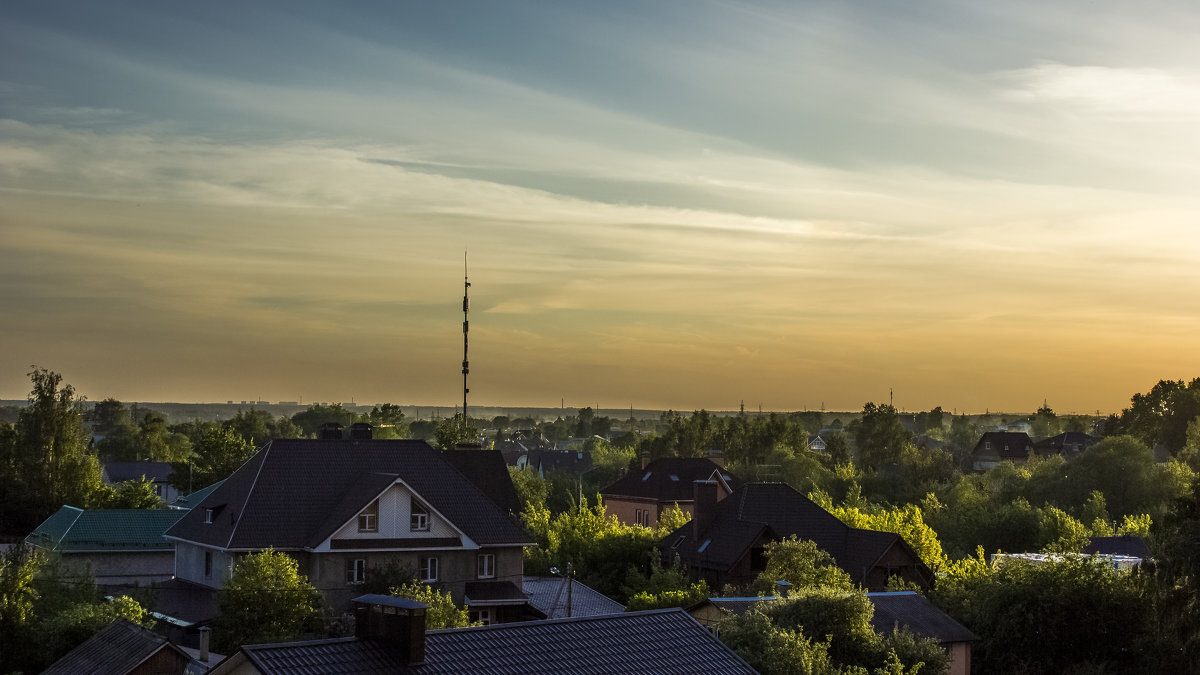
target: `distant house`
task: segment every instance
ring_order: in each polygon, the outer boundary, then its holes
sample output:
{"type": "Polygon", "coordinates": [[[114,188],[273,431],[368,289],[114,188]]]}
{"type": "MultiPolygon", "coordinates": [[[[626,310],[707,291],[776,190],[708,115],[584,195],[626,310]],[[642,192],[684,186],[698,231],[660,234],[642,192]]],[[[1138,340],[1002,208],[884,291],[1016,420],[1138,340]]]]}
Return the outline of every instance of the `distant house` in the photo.
{"type": "Polygon", "coordinates": [[[266,675],[304,673],[515,673],[711,673],[719,675],[752,674],[755,670],[679,608],[497,625],[463,629],[425,630],[425,605],[405,599],[385,596],[364,596],[356,599],[356,637],[276,644],[246,645],[211,670],[214,675],[266,675]]]}
{"type": "Polygon", "coordinates": [[[917,636],[936,640],[950,655],[949,675],[969,675],[972,643],[979,638],[961,624],[931,603],[923,596],[912,591],[893,592],[867,593],[867,597],[872,603],[875,609],[872,619],[873,628],[880,634],[889,634],[897,628],[907,629],[917,636]]]}
{"type": "MultiPolygon", "coordinates": [[[[525,600],[521,587],[524,547],[535,543],[488,493],[500,494],[500,487],[483,488],[471,481],[485,472],[457,469],[455,463],[485,458],[482,451],[436,451],[422,440],[373,440],[361,437],[357,439],[277,439],[270,442],[180,519],[166,534],[176,545],[176,576],[185,581],[215,589],[221,586],[239,557],[270,547],[290,554],[332,607],[346,606],[373,567],[393,563],[412,569],[418,579],[450,593],[456,603],[465,604],[483,620],[496,621],[521,610],[525,600]],[[446,455],[454,452],[466,453],[451,460],[446,455]]],[[[508,472],[496,470],[489,480],[508,481],[508,472]]]]}
{"type": "Polygon", "coordinates": [[[1033,443],[1027,433],[1017,432],[991,431],[983,434],[971,453],[972,466],[977,471],[982,471],[993,467],[1003,461],[1009,461],[1017,464],[1026,462],[1033,451],[1033,443]]]}
{"type": "Polygon", "coordinates": [[[817,435],[808,439],[808,448],[813,451],[820,452],[826,451],[827,447],[826,442],[821,435],[817,435]]]}
{"type": "Polygon", "coordinates": [[[121,618],[100,631],[61,658],[44,671],[42,675],[77,675],[85,673],[89,675],[189,675],[202,673],[207,669],[206,665],[192,659],[185,651],[173,644],[164,637],[121,618]]]}
{"type": "Polygon", "coordinates": [[[630,472],[601,491],[607,513],[625,524],[652,527],[657,524],[663,511],[677,504],[688,515],[693,514],[695,497],[693,483],[698,480],[713,480],[716,484],[718,500],[722,500],[743,484],[738,478],[724,470],[722,461],[718,455],[716,461],[709,458],[688,458],[670,457],[651,461],[644,457],[641,470],[630,472]]]}
{"type": "Polygon", "coordinates": [[[1125,556],[1146,560],[1151,558],[1152,554],[1145,540],[1137,535],[1121,535],[1108,537],[1091,537],[1087,546],[1083,549],[1082,554],[1096,554],[1114,556],[1125,556]]]}
{"type": "Polygon", "coordinates": [[[1040,455],[1049,455],[1056,454],[1061,455],[1069,460],[1077,457],[1098,441],[1099,439],[1083,432],[1066,432],[1058,435],[1033,442],[1034,451],[1040,455]]]}
{"type": "MultiPolygon", "coordinates": [[[[971,646],[979,638],[955,620],[933,605],[923,596],[912,591],[867,593],[866,596],[875,607],[871,622],[874,630],[882,635],[890,635],[896,628],[905,629],[919,637],[935,639],[950,655],[949,675],[969,675],[971,646]]],[[[743,614],[762,602],[776,602],[776,597],[711,597],[689,608],[688,612],[703,625],[715,632],[719,623],[729,617],[743,614]]]]}
{"type": "Polygon", "coordinates": [[[92,574],[99,585],[134,584],[147,584],[171,579],[175,571],[174,545],[163,536],[186,512],[178,510],[112,509],[86,510],[64,505],[35,529],[25,540],[28,544],[60,555],[68,568],[92,574]]]}
{"type": "Polygon", "coordinates": [[[524,464],[518,464],[519,468],[531,470],[541,478],[545,478],[548,473],[566,473],[581,475],[592,469],[593,461],[589,451],[531,450],[527,454],[524,464]]]}
{"type": "Polygon", "coordinates": [[[169,484],[168,479],[171,469],[171,464],[166,462],[158,462],[143,461],[139,462],[110,462],[102,466],[102,479],[104,483],[111,485],[132,480],[140,480],[144,478],[153,484],[156,493],[161,501],[166,504],[173,502],[178,496],[178,490],[169,484]]]}
{"type": "Polygon", "coordinates": [[[665,559],[672,560],[677,556],[695,577],[705,579],[712,589],[726,585],[744,586],[754,581],[766,567],[765,545],[792,536],[811,541],[834,558],[837,565],[848,573],[853,582],[868,590],[884,590],[892,577],[927,589],[933,585],[934,575],[902,537],[894,533],[852,528],[788,485],[771,483],[748,483],[723,500],[717,501],[716,481],[695,482],[695,509],[692,521],[663,538],[659,544],[665,559]]]}
{"type": "Polygon", "coordinates": [[[529,606],[541,613],[544,618],[550,619],[595,616],[625,612],[624,606],[574,579],[556,576],[550,577],[526,576],[523,580],[523,589],[528,599],[529,606]]]}

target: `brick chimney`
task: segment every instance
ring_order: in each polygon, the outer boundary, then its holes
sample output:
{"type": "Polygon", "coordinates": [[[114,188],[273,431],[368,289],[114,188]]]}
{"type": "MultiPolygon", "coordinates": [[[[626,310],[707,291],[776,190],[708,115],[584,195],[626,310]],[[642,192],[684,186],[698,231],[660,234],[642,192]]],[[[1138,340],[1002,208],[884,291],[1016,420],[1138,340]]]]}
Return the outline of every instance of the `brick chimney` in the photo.
{"type": "Polygon", "coordinates": [[[645,469],[651,461],[649,451],[644,451],[641,456],[641,468],[645,469]]]}
{"type": "Polygon", "coordinates": [[[350,428],[350,438],[353,440],[370,440],[373,436],[373,427],[370,423],[364,422],[354,422],[350,428]]]}
{"type": "Polygon", "coordinates": [[[353,599],[356,620],[355,637],[361,640],[378,640],[384,642],[389,648],[397,650],[407,666],[417,666],[425,663],[424,644],[427,605],[410,599],[371,594],[353,599]]]}
{"type": "Polygon", "coordinates": [[[329,422],[322,425],[319,435],[319,438],[323,440],[341,440],[343,437],[343,425],[336,422],[329,422]]]}
{"type": "Polygon", "coordinates": [[[701,541],[702,534],[707,530],[714,520],[718,497],[718,483],[713,480],[695,480],[693,484],[694,493],[693,512],[693,535],[697,542],[701,541]]]}

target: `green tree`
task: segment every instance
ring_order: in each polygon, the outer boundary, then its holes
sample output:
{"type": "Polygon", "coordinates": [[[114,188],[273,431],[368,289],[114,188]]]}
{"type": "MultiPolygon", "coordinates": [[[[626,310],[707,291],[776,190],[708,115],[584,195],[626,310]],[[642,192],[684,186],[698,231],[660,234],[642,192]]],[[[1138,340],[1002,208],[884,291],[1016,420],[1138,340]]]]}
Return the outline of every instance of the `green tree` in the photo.
{"type": "Polygon", "coordinates": [[[479,436],[478,431],[470,420],[461,413],[456,413],[453,417],[441,419],[436,425],[435,436],[438,447],[444,450],[452,450],[459,444],[470,444],[479,443],[479,436]]]}
{"type": "Polygon", "coordinates": [[[890,405],[870,403],[864,405],[863,412],[855,431],[855,440],[861,464],[868,468],[874,468],[899,460],[905,445],[912,442],[912,436],[901,423],[896,409],[890,405]]]}
{"type": "Polygon", "coordinates": [[[426,614],[426,629],[461,628],[476,625],[470,622],[468,610],[456,606],[449,593],[439,591],[428,585],[418,582],[413,582],[390,589],[390,595],[412,599],[427,605],[426,614]]]}
{"type": "Polygon", "coordinates": [[[1031,431],[1034,437],[1038,437],[1042,438],[1054,436],[1060,433],[1061,424],[1054,411],[1047,405],[1042,405],[1037,411],[1031,423],[1031,431]]]}
{"type": "Polygon", "coordinates": [[[826,453],[828,454],[830,462],[835,465],[848,463],[852,461],[851,449],[848,436],[840,432],[831,434],[826,440],[826,453]]]}
{"type": "Polygon", "coordinates": [[[768,543],[765,548],[767,564],[755,584],[756,591],[773,596],[776,592],[775,581],[787,581],[795,589],[816,588],[830,588],[850,591],[855,587],[849,575],[837,565],[833,557],[821,549],[812,541],[799,539],[794,536],[782,540],[768,543]]]}
{"type": "Polygon", "coordinates": [[[321,613],[321,597],[305,576],[299,574],[297,562],[286,554],[269,548],[258,553],[248,554],[235,565],[232,574],[218,594],[219,617],[214,628],[214,647],[227,653],[245,644],[292,641],[313,628],[321,613]]]}
{"type": "Polygon", "coordinates": [[[299,427],[301,434],[307,437],[315,436],[325,423],[339,423],[346,427],[359,420],[353,412],[344,409],[340,403],[329,406],[313,405],[303,411],[294,414],[291,419],[293,423],[299,427]]]}
{"type": "Polygon", "coordinates": [[[94,431],[98,434],[105,435],[119,427],[130,424],[129,411],[121,401],[110,397],[97,402],[90,411],[85,414],[85,420],[91,423],[94,431]]]}
{"type": "Polygon", "coordinates": [[[386,403],[380,406],[375,406],[368,415],[369,422],[375,427],[374,437],[384,439],[403,439],[409,437],[409,425],[403,410],[398,406],[390,403],[386,403]]]}
{"type": "MultiPolygon", "coordinates": [[[[0,644],[15,645],[25,637],[24,632],[34,617],[34,607],[39,595],[33,583],[36,574],[44,562],[44,556],[37,550],[20,543],[9,548],[0,555],[0,644]]],[[[9,672],[11,664],[0,658],[0,671],[9,672]]]]}
{"type": "Polygon", "coordinates": [[[12,533],[26,533],[64,504],[84,505],[101,484],[99,461],[88,449],[89,437],[83,426],[81,404],[70,385],[63,384],[61,374],[36,367],[29,375],[33,384],[28,404],[20,413],[16,426],[7,431],[0,431],[0,464],[7,472],[3,485],[0,529],[12,533]]]}
{"type": "Polygon", "coordinates": [[[254,447],[258,447],[275,438],[299,438],[302,433],[300,426],[287,417],[274,418],[268,411],[253,408],[247,410],[241,410],[232,418],[224,422],[224,426],[228,427],[243,438],[254,447]]]}
{"type": "Polygon", "coordinates": [[[208,486],[226,478],[255,454],[255,448],[241,436],[231,429],[223,426],[210,426],[205,429],[201,438],[194,448],[194,454],[190,462],[173,464],[169,479],[171,484],[184,491],[190,491],[208,486]]]}
{"type": "Polygon", "coordinates": [[[89,508],[111,509],[157,509],[163,506],[162,502],[158,495],[154,484],[144,477],[119,483],[114,487],[105,484],[93,494],[89,504],[89,508]]]}

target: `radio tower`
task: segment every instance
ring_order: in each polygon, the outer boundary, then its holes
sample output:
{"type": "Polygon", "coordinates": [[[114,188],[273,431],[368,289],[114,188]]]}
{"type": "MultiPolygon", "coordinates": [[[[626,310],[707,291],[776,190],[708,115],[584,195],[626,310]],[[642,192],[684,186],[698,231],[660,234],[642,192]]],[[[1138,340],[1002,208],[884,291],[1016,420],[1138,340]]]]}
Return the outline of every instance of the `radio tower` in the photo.
{"type": "Polygon", "coordinates": [[[463,395],[463,424],[465,429],[468,425],[467,414],[467,395],[469,391],[467,384],[467,377],[469,372],[468,349],[468,335],[469,289],[471,284],[468,279],[467,268],[467,252],[464,250],[464,290],[463,307],[464,319],[463,323],[464,345],[464,358],[462,364],[462,372],[464,380],[463,395]]]}

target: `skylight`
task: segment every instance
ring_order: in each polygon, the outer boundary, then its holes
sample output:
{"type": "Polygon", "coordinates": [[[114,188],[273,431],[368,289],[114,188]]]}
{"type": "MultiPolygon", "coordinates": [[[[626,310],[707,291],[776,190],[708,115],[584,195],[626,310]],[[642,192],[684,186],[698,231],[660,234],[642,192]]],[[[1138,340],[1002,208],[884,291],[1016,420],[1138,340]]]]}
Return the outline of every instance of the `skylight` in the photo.
{"type": "Polygon", "coordinates": [[[669,476],[670,480],[675,481],[679,481],[679,477],[678,476],[674,474],[670,474],[669,476]]]}
{"type": "Polygon", "coordinates": [[[706,539],[700,546],[698,550],[698,552],[704,552],[705,550],[711,542],[711,539],[706,539]]]}
{"type": "Polygon", "coordinates": [[[648,480],[651,476],[652,472],[647,471],[649,472],[646,472],[642,479],[644,481],[648,480]]]}

